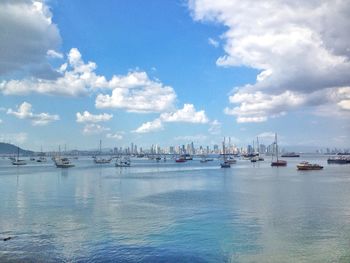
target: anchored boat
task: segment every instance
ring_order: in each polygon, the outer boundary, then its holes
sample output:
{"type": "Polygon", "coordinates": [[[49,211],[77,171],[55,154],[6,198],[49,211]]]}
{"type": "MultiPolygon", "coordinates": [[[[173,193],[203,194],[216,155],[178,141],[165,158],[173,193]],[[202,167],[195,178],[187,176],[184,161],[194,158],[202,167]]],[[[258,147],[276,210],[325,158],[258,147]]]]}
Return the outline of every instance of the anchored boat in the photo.
{"type": "Polygon", "coordinates": [[[323,166],[322,166],[318,164],[312,164],[308,162],[304,161],[306,162],[302,162],[297,165],[297,169],[300,170],[319,170],[323,169],[323,166]]]}

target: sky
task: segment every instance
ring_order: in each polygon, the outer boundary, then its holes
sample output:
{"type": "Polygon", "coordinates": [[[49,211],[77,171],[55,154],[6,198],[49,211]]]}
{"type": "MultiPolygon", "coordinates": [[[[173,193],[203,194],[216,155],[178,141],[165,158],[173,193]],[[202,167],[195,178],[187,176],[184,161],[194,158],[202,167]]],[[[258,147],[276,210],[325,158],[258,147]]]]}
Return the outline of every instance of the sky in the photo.
{"type": "Polygon", "coordinates": [[[21,0],[0,0],[0,141],[10,142],[32,150],[54,150],[65,143],[70,149],[89,149],[98,147],[100,138],[104,147],[127,146],[132,142],[140,146],[148,147],[153,144],[165,146],[193,143],[203,146],[217,144],[226,136],[239,146],[250,144],[258,135],[261,143],[270,144],[277,132],[280,144],[286,147],[350,147],[350,24],[350,6],[347,0],[330,1],[264,0],[258,2],[251,0],[176,0],[172,1],[152,0],[148,1],[126,0],[115,1],[53,0],[43,1],[21,0]]]}

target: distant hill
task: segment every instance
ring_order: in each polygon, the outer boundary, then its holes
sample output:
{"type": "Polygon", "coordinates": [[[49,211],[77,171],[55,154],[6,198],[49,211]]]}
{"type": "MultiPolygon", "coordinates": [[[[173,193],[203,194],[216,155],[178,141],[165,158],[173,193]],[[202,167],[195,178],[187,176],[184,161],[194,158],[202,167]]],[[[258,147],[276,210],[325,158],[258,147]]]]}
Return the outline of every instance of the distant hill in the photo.
{"type": "MultiPolygon", "coordinates": [[[[12,144],[6,143],[1,143],[0,141],[0,153],[1,155],[8,154],[17,154],[17,146],[16,146],[12,144]]],[[[33,151],[25,150],[20,148],[19,152],[20,152],[21,155],[29,155],[33,154],[33,151]]]]}

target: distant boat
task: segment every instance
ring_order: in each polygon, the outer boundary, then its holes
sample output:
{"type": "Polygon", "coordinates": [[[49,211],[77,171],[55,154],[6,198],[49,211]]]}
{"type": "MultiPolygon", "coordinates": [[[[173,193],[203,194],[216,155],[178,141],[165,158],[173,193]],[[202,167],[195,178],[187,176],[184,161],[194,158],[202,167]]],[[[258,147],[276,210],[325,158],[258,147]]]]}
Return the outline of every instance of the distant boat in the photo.
{"type": "Polygon", "coordinates": [[[335,157],[328,158],[327,163],[330,164],[348,164],[350,163],[350,159],[349,157],[341,156],[337,157],[339,156],[335,157]]]}
{"type": "Polygon", "coordinates": [[[35,161],[40,162],[47,162],[47,159],[43,156],[41,156],[35,161]]]}
{"type": "Polygon", "coordinates": [[[187,161],[185,157],[181,155],[181,156],[175,159],[175,162],[180,163],[186,162],[187,161]]]}
{"type": "Polygon", "coordinates": [[[130,159],[122,158],[118,158],[116,161],[115,166],[118,167],[129,167],[131,166],[131,162],[130,159]]]}
{"type": "Polygon", "coordinates": [[[282,157],[300,157],[300,155],[295,153],[296,152],[292,152],[288,153],[285,153],[280,156],[282,157]]]}
{"type": "Polygon", "coordinates": [[[278,149],[277,136],[277,132],[275,135],[275,140],[274,145],[275,143],[275,149],[276,161],[273,161],[272,159],[271,166],[275,166],[277,167],[281,166],[285,166],[287,165],[287,161],[281,160],[278,159],[278,149]]]}
{"type": "Polygon", "coordinates": [[[227,160],[226,155],[225,142],[225,138],[224,136],[223,147],[223,152],[224,162],[222,163],[220,163],[221,168],[230,168],[231,166],[230,162],[227,160]]]}
{"type": "Polygon", "coordinates": [[[68,168],[76,166],[69,160],[70,159],[64,157],[65,158],[56,158],[55,160],[55,164],[57,168],[68,168]]]}
{"type": "Polygon", "coordinates": [[[312,164],[308,162],[304,161],[306,162],[302,162],[297,165],[297,169],[300,170],[319,170],[323,169],[323,166],[322,166],[318,164],[312,164]]]}
{"type": "Polygon", "coordinates": [[[94,157],[94,163],[99,164],[106,164],[110,163],[112,159],[110,158],[105,158],[101,157],[102,151],[102,142],[100,139],[100,144],[99,157],[95,156],[94,157]]]}
{"type": "Polygon", "coordinates": [[[27,164],[25,160],[19,159],[19,147],[17,147],[17,158],[15,158],[12,162],[12,164],[17,166],[21,165],[25,165],[27,164]]]}
{"type": "Polygon", "coordinates": [[[75,166],[69,159],[65,157],[61,157],[61,153],[60,146],[59,147],[59,155],[54,157],[53,156],[53,160],[57,168],[70,168],[75,166]]]}

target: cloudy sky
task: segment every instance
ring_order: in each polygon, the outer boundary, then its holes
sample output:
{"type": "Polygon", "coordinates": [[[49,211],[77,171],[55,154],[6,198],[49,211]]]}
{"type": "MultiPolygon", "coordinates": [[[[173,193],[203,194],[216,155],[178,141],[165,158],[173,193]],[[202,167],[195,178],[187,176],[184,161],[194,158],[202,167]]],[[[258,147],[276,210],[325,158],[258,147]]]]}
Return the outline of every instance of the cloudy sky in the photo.
{"type": "Polygon", "coordinates": [[[230,136],[237,145],[246,145],[259,135],[263,143],[270,143],[274,132],[278,133],[284,146],[350,147],[350,24],[350,6],[347,0],[320,0],[316,1],[282,0],[259,1],[239,0],[113,1],[54,0],[46,1],[16,0],[0,0],[0,140],[19,144],[24,147],[39,150],[41,145],[48,150],[56,149],[59,144],[66,144],[71,148],[89,149],[97,146],[100,138],[105,146],[125,146],[132,142],[145,146],[157,143],[164,146],[193,142],[197,144],[208,145],[221,142],[223,136],[230,136]]]}

